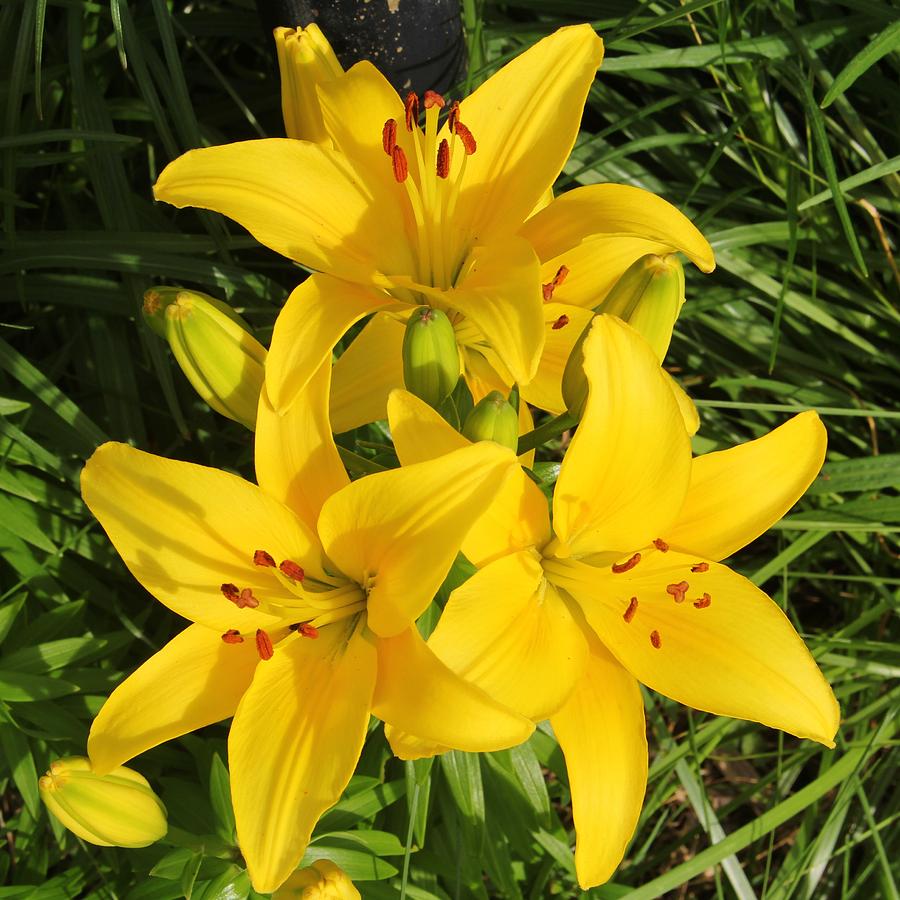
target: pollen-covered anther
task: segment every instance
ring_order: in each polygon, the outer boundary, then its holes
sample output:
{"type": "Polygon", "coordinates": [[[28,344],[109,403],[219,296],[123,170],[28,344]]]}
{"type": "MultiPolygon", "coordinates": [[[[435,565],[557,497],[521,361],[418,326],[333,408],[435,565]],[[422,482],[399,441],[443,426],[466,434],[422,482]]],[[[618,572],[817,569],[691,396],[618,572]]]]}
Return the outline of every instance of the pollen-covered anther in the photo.
{"type": "Polygon", "coordinates": [[[235,584],[229,583],[223,583],[220,587],[222,594],[230,601],[236,603],[240,596],[240,590],[235,584]]]}
{"type": "Polygon", "coordinates": [[[300,623],[297,630],[302,636],[313,639],[318,638],[318,629],[310,623],[300,623]]]}
{"type": "Polygon", "coordinates": [[[555,291],[565,280],[570,270],[566,265],[561,265],[557,271],[553,279],[549,282],[542,285],[542,293],[544,302],[549,302],[552,298],[555,291]]]}
{"type": "Polygon", "coordinates": [[[628,606],[623,614],[623,618],[626,623],[629,623],[633,620],[638,608],[638,601],[636,597],[632,597],[629,602],[628,606]]]}
{"type": "Polygon", "coordinates": [[[298,564],[291,560],[285,560],[280,563],[279,569],[283,574],[294,581],[302,582],[305,576],[305,570],[298,564]]]}
{"type": "Polygon", "coordinates": [[[423,105],[426,110],[435,106],[437,106],[439,109],[445,107],[445,99],[441,94],[432,90],[426,90],[423,96],[423,105]]]}
{"type": "Polygon", "coordinates": [[[244,639],[243,637],[237,629],[230,629],[222,634],[221,637],[222,641],[227,644],[238,644],[243,643],[244,639]]]}
{"type": "Polygon", "coordinates": [[[680,581],[682,582],[666,585],[666,592],[673,596],[676,603],[682,603],[685,599],[686,593],[689,589],[689,583],[685,581],[680,581]]]}
{"type": "Polygon", "coordinates": [[[666,552],[669,550],[669,546],[667,542],[660,538],[658,538],[653,540],[653,544],[655,548],[661,552],[666,552]]]}
{"type": "Polygon", "coordinates": [[[698,599],[693,602],[693,606],[698,609],[704,609],[710,606],[712,598],[709,593],[704,593],[701,598],[698,599]]]}
{"type": "Polygon", "coordinates": [[[459,121],[459,117],[460,105],[458,101],[454,100],[451,104],[448,114],[447,125],[450,132],[455,134],[459,121]]]}
{"type": "Polygon", "coordinates": [[[399,183],[405,182],[408,175],[408,161],[405,153],[399,145],[395,145],[392,151],[392,163],[395,180],[399,183]]]}
{"type": "Polygon", "coordinates": [[[563,314],[552,324],[551,329],[554,330],[558,330],[566,326],[570,322],[568,315],[563,314]]]}
{"type": "Polygon", "coordinates": [[[277,566],[275,560],[266,550],[255,550],[253,557],[253,561],[255,565],[262,567],[268,567],[273,568],[277,566]]]}
{"type": "Polygon", "coordinates": [[[393,150],[396,145],[397,125],[397,121],[393,117],[384,123],[382,135],[382,141],[384,152],[389,156],[393,155],[393,150]]]}
{"type": "Polygon", "coordinates": [[[650,642],[654,649],[661,649],[661,636],[657,630],[653,630],[650,635],[650,642]]]}
{"type": "Polygon", "coordinates": [[[638,552],[623,563],[612,564],[611,569],[614,574],[621,574],[633,568],[640,562],[641,554],[638,552]]]}
{"type": "Polygon", "coordinates": [[[691,572],[696,573],[706,573],[709,569],[709,564],[705,562],[701,562],[696,564],[691,567],[691,572]]]}
{"type": "Polygon", "coordinates": [[[454,134],[459,137],[461,141],[467,156],[473,155],[477,148],[477,143],[471,131],[464,123],[457,121],[455,125],[450,129],[454,134]]]}
{"type": "Polygon", "coordinates": [[[447,139],[442,139],[438,147],[436,169],[438,177],[445,179],[449,176],[450,168],[450,148],[447,139]]]}
{"type": "Polygon", "coordinates": [[[256,632],[256,646],[259,657],[265,661],[271,659],[274,653],[274,647],[271,638],[266,631],[259,628],[256,632]]]}
{"type": "Polygon", "coordinates": [[[418,123],[419,105],[419,98],[417,94],[411,91],[407,95],[405,102],[405,123],[407,131],[412,132],[418,123]]]}

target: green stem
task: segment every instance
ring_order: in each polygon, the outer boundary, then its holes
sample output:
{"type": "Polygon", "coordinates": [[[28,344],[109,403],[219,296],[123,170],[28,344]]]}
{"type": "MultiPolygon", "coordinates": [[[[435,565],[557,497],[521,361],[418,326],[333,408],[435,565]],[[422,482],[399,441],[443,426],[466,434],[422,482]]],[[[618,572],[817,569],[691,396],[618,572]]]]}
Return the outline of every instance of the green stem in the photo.
{"type": "Polygon", "coordinates": [[[578,424],[578,419],[566,411],[531,431],[521,436],[518,441],[517,454],[520,455],[537,447],[561,435],[565,431],[578,424]]]}
{"type": "Polygon", "coordinates": [[[343,463],[351,473],[358,475],[363,475],[372,474],[386,470],[386,468],[343,447],[337,446],[338,453],[343,463]]]}

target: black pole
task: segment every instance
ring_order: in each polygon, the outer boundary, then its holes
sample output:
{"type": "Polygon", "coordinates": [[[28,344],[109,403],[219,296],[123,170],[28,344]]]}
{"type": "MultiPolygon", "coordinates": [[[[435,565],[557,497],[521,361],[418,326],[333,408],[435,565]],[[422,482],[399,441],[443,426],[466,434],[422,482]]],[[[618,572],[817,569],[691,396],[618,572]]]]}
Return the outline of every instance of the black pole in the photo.
{"type": "Polygon", "coordinates": [[[316,22],[328,39],[345,69],[361,59],[369,59],[383,72],[402,96],[412,89],[420,94],[429,88],[445,94],[466,75],[466,53],[459,0],[319,0],[315,4],[304,0],[256,0],[264,26],[269,33],[277,26],[297,27],[316,22]]]}

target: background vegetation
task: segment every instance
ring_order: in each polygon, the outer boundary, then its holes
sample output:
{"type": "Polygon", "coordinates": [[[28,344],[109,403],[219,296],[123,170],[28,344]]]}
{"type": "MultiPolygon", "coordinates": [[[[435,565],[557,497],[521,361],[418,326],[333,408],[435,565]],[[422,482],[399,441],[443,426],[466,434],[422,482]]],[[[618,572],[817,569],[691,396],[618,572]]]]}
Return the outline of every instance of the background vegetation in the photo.
{"type": "MultiPolygon", "coordinates": [[[[755,437],[801,408],[817,407],[830,433],[829,464],[808,495],[782,523],[739,556],[735,566],[774,595],[806,638],[841,701],[844,720],[834,752],[743,722],[698,715],[648,693],[652,762],[646,806],[633,844],[613,883],[588,894],[594,898],[709,897],[897,897],[896,628],[900,455],[893,451],[898,428],[898,270],[893,256],[900,205],[898,9],[878,0],[842,3],[535,0],[483,5],[471,0],[464,7],[475,83],[513,53],[565,22],[590,19],[606,40],[607,57],[591,94],[578,147],[558,187],[611,180],[643,185],[685,209],[712,240],[719,263],[713,276],[688,273],[688,297],[668,361],[702,407],[698,452],[755,437]]],[[[0,855],[3,898],[125,897],[143,900],[241,898],[250,892],[234,843],[222,725],[165,745],[136,762],[168,804],[172,829],[167,841],[142,851],[101,850],[81,843],[50,820],[38,800],[36,780],[52,758],[84,751],[88,724],[111,689],[181,626],[129,576],[79,498],[78,475],[85,458],[106,438],[130,441],[144,449],[250,473],[249,433],[205,409],[138,314],[142,292],[153,283],[177,283],[208,290],[240,307],[266,342],[281,301],[302,274],[220,217],[153,204],[149,188],[164,163],[190,147],[280,132],[278,82],[252,0],[3,1],[0,11],[0,201],[3,219],[0,296],[0,807],[7,845],[0,855]]],[[[365,898],[414,897],[578,897],[571,852],[573,835],[564,762],[551,735],[542,730],[524,747],[480,757],[459,753],[412,766],[390,758],[380,727],[374,727],[347,795],[322,821],[309,854],[333,857],[357,880],[365,898]]],[[[356,435],[358,453],[372,456],[384,435],[373,429],[356,435]]]]}

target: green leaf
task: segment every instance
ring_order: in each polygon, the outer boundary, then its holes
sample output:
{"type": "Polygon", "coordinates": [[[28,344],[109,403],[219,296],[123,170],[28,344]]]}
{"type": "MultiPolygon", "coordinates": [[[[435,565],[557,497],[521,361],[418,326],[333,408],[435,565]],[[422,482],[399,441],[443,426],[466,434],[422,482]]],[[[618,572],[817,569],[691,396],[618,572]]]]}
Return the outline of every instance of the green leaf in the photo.
{"type": "Polygon", "coordinates": [[[77,692],[77,686],[61,679],[32,675],[11,671],[0,670],[0,700],[11,702],[24,702],[53,699],[77,692]]]}
{"type": "Polygon", "coordinates": [[[837,75],[819,106],[823,109],[827,108],[839,96],[846,92],[856,80],[883,57],[900,46],[900,19],[890,24],[873,39],[864,46],[837,75]]]}

